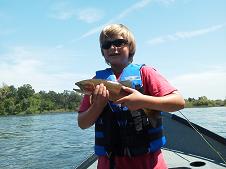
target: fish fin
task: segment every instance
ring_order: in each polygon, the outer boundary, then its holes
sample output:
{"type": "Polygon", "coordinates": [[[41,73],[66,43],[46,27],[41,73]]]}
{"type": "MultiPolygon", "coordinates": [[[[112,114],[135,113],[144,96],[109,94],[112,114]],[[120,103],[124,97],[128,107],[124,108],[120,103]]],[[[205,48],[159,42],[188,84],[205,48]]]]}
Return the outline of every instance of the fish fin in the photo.
{"type": "Polygon", "coordinates": [[[118,82],[124,86],[128,87],[132,87],[132,81],[130,80],[126,80],[124,81],[123,81],[118,82]]]}

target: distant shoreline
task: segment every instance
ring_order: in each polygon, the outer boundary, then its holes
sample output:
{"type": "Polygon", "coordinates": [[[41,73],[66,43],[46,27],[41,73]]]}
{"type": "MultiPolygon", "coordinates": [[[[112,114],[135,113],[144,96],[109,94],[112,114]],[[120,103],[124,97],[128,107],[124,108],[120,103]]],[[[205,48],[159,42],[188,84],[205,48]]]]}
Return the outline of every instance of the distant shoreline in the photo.
{"type": "Polygon", "coordinates": [[[211,108],[222,107],[226,107],[225,105],[223,106],[200,106],[186,107],[185,105],[185,108],[211,108]]]}
{"type": "MultiPolygon", "coordinates": [[[[14,114],[4,115],[0,115],[0,117],[7,116],[23,116],[38,115],[42,115],[51,114],[49,115],[54,114],[73,113],[77,113],[78,111],[78,109],[74,109],[76,110],[59,110],[55,111],[57,110],[51,111],[47,111],[39,113],[35,112],[37,113],[26,114],[25,112],[14,114]]],[[[194,107],[186,107],[183,109],[190,108],[215,108],[222,107],[226,107],[226,106],[198,106],[194,107]]]]}
{"type": "Polygon", "coordinates": [[[65,110],[67,111],[61,110],[57,111],[53,110],[55,111],[47,111],[39,113],[35,112],[37,113],[31,113],[27,114],[26,112],[22,112],[13,114],[8,114],[6,115],[0,114],[0,117],[5,116],[26,116],[35,115],[39,115],[54,114],[58,114],[63,113],[61,114],[66,113],[73,113],[71,112],[77,113],[77,110],[65,110]]]}

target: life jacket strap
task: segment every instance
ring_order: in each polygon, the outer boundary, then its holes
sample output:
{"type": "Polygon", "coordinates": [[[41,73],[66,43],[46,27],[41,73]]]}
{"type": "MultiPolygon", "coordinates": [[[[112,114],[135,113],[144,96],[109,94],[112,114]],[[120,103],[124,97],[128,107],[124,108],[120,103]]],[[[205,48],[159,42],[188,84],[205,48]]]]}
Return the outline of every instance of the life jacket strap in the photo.
{"type": "Polygon", "coordinates": [[[107,156],[109,160],[109,169],[115,169],[115,157],[114,153],[110,152],[106,152],[107,156]]]}

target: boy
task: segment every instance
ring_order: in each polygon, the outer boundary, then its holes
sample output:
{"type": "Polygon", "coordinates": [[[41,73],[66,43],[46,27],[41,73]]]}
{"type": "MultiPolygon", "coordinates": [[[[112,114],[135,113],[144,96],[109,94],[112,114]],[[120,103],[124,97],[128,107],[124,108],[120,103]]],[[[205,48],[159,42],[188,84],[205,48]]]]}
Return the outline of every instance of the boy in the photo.
{"type": "Polygon", "coordinates": [[[161,152],[161,148],[166,141],[162,131],[162,125],[161,112],[172,112],[184,108],[184,100],[175,87],[173,87],[153,68],[143,65],[132,64],[136,46],[134,37],[127,27],[121,24],[112,24],[105,27],[100,34],[100,45],[102,54],[106,62],[111,67],[104,70],[97,71],[94,78],[99,79],[103,79],[113,81],[120,81],[131,80],[131,87],[122,87],[129,95],[120,99],[113,103],[108,100],[109,92],[103,84],[97,85],[91,97],[85,94],[79,110],[78,119],[78,125],[83,129],[90,127],[95,123],[95,152],[98,156],[98,169],[158,169],[163,169],[167,168],[161,152]],[[145,108],[151,110],[155,110],[153,118],[146,115],[144,111],[145,108]]]}

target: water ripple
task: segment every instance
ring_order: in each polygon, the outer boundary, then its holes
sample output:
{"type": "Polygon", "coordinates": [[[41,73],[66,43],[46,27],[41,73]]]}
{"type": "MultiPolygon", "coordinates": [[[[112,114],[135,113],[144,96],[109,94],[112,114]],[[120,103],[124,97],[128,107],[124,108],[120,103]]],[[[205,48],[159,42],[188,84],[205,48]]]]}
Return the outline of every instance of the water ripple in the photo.
{"type": "MultiPolygon", "coordinates": [[[[67,169],[73,168],[82,162],[87,156],[93,152],[94,138],[94,127],[82,131],[78,126],[76,120],[76,113],[59,113],[57,114],[51,114],[27,116],[12,116],[0,117],[0,168],[8,169],[21,168],[30,168],[34,169],[45,168],[54,168],[67,169]]],[[[182,111],[191,121],[200,125],[226,138],[226,118],[226,108],[208,108],[206,109],[185,109],[182,111]]]]}

